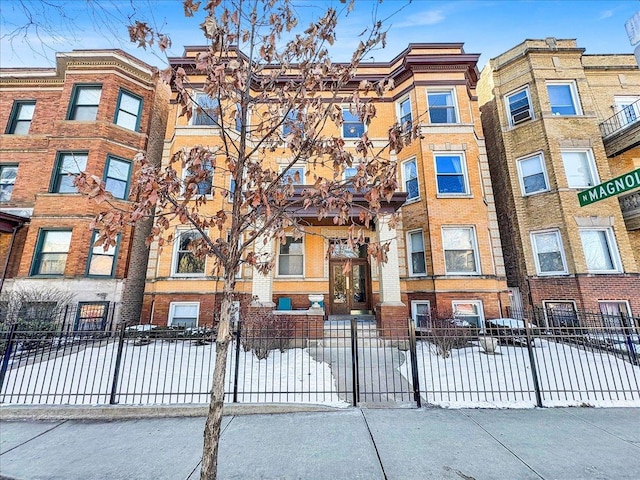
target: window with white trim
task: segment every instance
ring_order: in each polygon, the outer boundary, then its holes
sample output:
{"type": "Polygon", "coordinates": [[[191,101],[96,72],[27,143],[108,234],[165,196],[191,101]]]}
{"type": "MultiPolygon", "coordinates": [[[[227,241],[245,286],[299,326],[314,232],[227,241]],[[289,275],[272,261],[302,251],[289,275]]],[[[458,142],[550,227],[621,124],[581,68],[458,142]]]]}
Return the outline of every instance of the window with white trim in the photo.
{"type": "Polygon", "coordinates": [[[465,327],[468,324],[476,327],[482,329],[484,328],[484,314],[482,301],[479,300],[475,301],[460,300],[458,301],[452,301],[452,308],[454,319],[465,327]]]}
{"type": "Polygon", "coordinates": [[[402,173],[403,177],[404,191],[407,192],[407,200],[414,200],[420,198],[419,186],[418,181],[417,171],[417,167],[416,158],[406,161],[402,165],[402,173]]]}
{"type": "Polygon", "coordinates": [[[525,196],[537,193],[544,192],[549,190],[549,185],[545,168],[544,159],[543,155],[541,153],[529,157],[517,160],[517,167],[522,194],[525,196]]]}
{"type": "Polygon", "coordinates": [[[462,275],[475,274],[479,273],[477,250],[477,244],[475,236],[475,231],[473,227],[442,227],[442,234],[446,273],[451,274],[462,275]]]}
{"type": "Polygon", "coordinates": [[[424,245],[423,230],[415,230],[407,233],[407,241],[409,257],[409,273],[411,276],[426,275],[425,249],[424,245]]]}
{"type": "Polygon", "coordinates": [[[284,138],[293,133],[301,134],[304,128],[303,119],[305,113],[296,109],[291,109],[286,115],[283,121],[282,126],[282,134],[284,138]]]}
{"type": "Polygon", "coordinates": [[[568,188],[588,188],[599,183],[599,180],[593,154],[591,149],[583,150],[562,150],[561,154],[567,180],[568,188]]]}
{"type": "Polygon", "coordinates": [[[18,165],[0,165],[0,202],[8,202],[11,198],[12,193],[17,177],[18,165]]]}
{"type": "Polygon", "coordinates": [[[201,167],[187,169],[183,169],[183,196],[187,188],[192,188],[191,194],[196,196],[201,195],[212,195],[213,175],[213,168],[210,161],[204,160],[201,167]]]}
{"type": "Polygon", "coordinates": [[[634,123],[640,119],[640,96],[614,96],[614,107],[616,114],[616,126],[625,127],[634,123]]]}
{"type": "Polygon", "coordinates": [[[451,195],[469,194],[468,181],[466,173],[466,163],[463,154],[435,154],[434,156],[438,194],[451,195]]]}
{"type": "Polygon", "coordinates": [[[617,248],[614,234],[612,228],[592,228],[588,229],[580,229],[580,235],[588,273],[609,273],[621,271],[620,259],[617,248]]]}
{"type": "Polygon", "coordinates": [[[199,310],[200,302],[171,302],[170,305],[168,321],[169,326],[190,328],[194,328],[198,326],[199,310]]]}
{"type": "Polygon", "coordinates": [[[303,185],[305,178],[305,171],[304,167],[300,166],[295,166],[288,168],[285,173],[284,171],[286,167],[282,167],[280,170],[281,174],[283,171],[284,173],[281,179],[282,183],[285,184],[290,183],[294,185],[303,185]]]}
{"type": "Polygon", "coordinates": [[[303,238],[295,238],[292,236],[286,236],[285,240],[280,242],[278,258],[278,276],[303,276],[304,272],[304,245],[303,238]]]}
{"type": "Polygon", "coordinates": [[[449,89],[445,90],[428,90],[427,95],[430,123],[435,124],[450,124],[458,122],[456,110],[455,94],[453,89],[449,89]]]}
{"type": "Polygon", "coordinates": [[[549,230],[551,231],[531,232],[531,239],[537,273],[540,275],[548,275],[567,274],[568,272],[560,232],[557,230],[549,230]]]}
{"type": "Polygon", "coordinates": [[[357,173],[358,168],[355,166],[350,167],[346,166],[347,167],[344,167],[343,175],[343,179],[347,180],[347,179],[355,177],[357,173]]]}
{"type": "Polygon", "coordinates": [[[411,316],[413,320],[416,327],[430,327],[431,317],[430,301],[426,300],[411,300],[411,316]]]}
{"type": "Polygon", "coordinates": [[[353,139],[357,139],[361,138],[365,131],[365,127],[363,123],[357,114],[352,113],[349,108],[345,107],[342,110],[343,119],[342,132],[343,138],[353,139]]]}
{"type": "Polygon", "coordinates": [[[404,99],[399,101],[397,106],[398,112],[399,124],[402,132],[407,133],[411,132],[413,125],[412,118],[411,103],[408,97],[404,99]]]}
{"type": "Polygon", "coordinates": [[[569,116],[580,115],[582,114],[575,82],[547,82],[547,90],[552,114],[555,115],[569,116]]]}
{"type": "Polygon", "coordinates": [[[505,95],[505,104],[507,109],[509,124],[513,126],[532,119],[534,118],[533,109],[528,86],[525,87],[515,92],[505,95]]]}
{"type": "Polygon", "coordinates": [[[205,272],[205,266],[206,262],[204,257],[197,256],[195,253],[199,244],[202,240],[201,234],[196,230],[181,230],[176,233],[174,241],[174,251],[172,265],[172,275],[177,276],[204,276],[205,272]]]}
{"type": "Polygon", "coordinates": [[[598,301],[599,306],[603,321],[604,326],[609,327],[621,327],[630,325],[630,321],[626,319],[630,318],[630,309],[627,301],[619,301],[608,300],[604,301],[598,301]]]}
{"type": "Polygon", "coordinates": [[[196,92],[194,96],[193,108],[193,112],[191,120],[191,125],[218,125],[219,113],[219,103],[218,99],[209,97],[206,93],[200,92],[196,92]]]}

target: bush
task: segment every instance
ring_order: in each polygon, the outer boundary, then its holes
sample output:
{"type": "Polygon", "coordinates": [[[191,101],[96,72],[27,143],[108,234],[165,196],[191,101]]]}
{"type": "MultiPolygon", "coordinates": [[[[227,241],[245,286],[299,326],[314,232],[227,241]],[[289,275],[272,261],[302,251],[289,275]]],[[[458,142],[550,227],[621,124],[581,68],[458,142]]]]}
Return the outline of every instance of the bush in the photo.
{"type": "Polygon", "coordinates": [[[427,335],[428,339],[432,346],[432,350],[435,354],[444,358],[448,358],[452,349],[457,349],[467,347],[471,339],[477,337],[478,331],[477,327],[468,326],[464,326],[451,319],[441,319],[437,318],[432,321],[432,327],[427,335]]]}
{"type": "Polygon", "coordinates": [[[241,329],[241,343],[245,352],[252,351],[260,359],[266,359],[271,351],[277,349],[283,352],[289,347],[291,340],[294,336],[294,327],[287,317],[275,315],[270,311],[263,309],[251,309],[250,311],[240,323],[241,329]]]}

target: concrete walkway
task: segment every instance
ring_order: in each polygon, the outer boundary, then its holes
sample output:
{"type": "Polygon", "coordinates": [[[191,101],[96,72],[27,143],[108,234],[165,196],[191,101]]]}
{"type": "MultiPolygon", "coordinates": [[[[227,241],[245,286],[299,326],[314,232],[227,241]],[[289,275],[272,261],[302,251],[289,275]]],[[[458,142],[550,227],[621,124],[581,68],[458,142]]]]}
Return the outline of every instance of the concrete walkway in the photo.
{"type": "MultiPolygon", "coordinates": [[[[349,409],[337,411],[225,416],[220,450],[219,479],[466,479],[640,479],[640,409],[600,409],[574,408],[570,409],[500,410],[391,409],[349,409]]],[[[198,479],[204,417],[198,417],[114,420],[10,421],[0,421],[0,477],[14,479],[198,479]]]]}

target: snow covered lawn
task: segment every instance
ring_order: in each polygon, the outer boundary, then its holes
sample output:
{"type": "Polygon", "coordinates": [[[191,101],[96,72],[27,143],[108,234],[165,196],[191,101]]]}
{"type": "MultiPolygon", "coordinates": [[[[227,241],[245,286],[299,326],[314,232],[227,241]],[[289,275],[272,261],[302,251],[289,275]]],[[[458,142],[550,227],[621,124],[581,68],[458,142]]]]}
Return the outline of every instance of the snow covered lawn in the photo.
{"type": "MultiPolygon", "coordinates": [[[[459,349],[452,349],[448,358],[436,355],[433,345],[426,341],[419,341],[417,345],[418,372],[421,394],[429,403],[446,407],[463,408],[469,407],[516,408],[535,407],[536,401],[530,358],[526,348],[515,346],[500,346],[496,355],[484,354],[478,345],[459,349]]],[[[640,368],[605,352],[586,350],[565,344],[536,339],[534,351],[538,378],[544,406],[640,406],[640,368]]],[[[399,369],[403,376],[411,383],[411,363],[405,362],[399,369]]]]}
{"type": "MultiPolygon", "coordinates": [[[[190,341],[155,341],[138,347],[133,340],[126,340],[124,347],[116,398],[118,404],[161,404],[208,403],[215,356],[215,345],[198,345],[190,341]]],[[[109,404],[116,358],[117,342],[96,344],[74,353],[8,369],[0,402],[15,404],[109,404]]],[[[283,351],[271,351],[267,359],[260,360],[251,352],[239,351],[238,402],[285,402],[322,404],[345,406],[336,393],[336,383],[327,364],[314,361],[305,350],[298,348],[283,351]]],[[[228,358],[226,382],[227,402],[232,400],[235,359],[235,349],[232,344],[228,358]]]]}

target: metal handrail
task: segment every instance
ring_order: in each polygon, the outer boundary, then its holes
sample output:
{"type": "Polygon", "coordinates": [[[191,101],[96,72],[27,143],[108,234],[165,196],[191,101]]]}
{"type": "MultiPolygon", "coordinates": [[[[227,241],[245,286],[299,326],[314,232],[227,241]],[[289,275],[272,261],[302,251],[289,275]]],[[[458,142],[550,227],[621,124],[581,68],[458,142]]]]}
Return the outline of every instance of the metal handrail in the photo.
{"type": "Polygon", "coordinates": [[[627,127],[640,121],[640,100],[639,100],[625,107],[615,114],[600,124],[601,135],[605,138],[627,127]]]}

